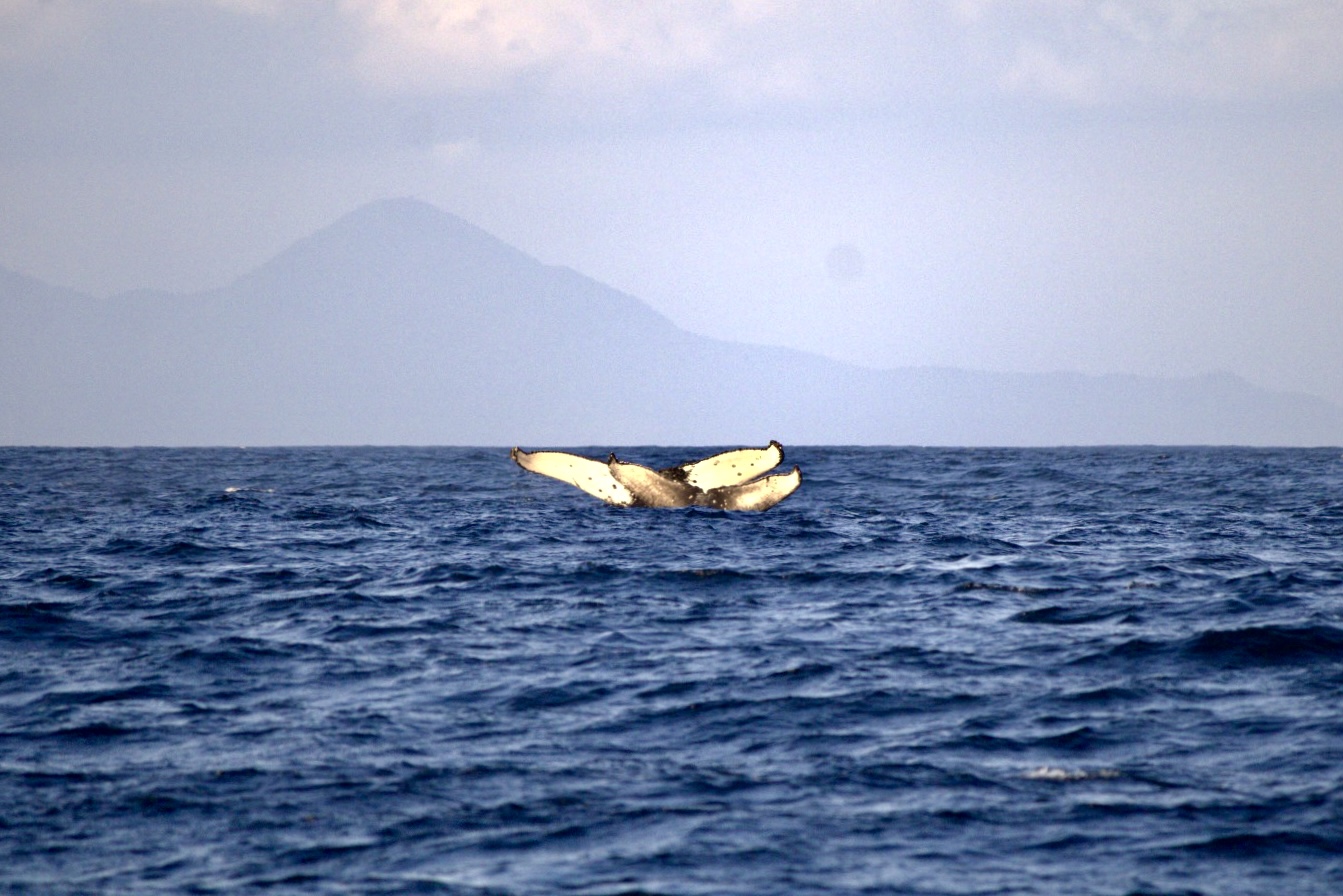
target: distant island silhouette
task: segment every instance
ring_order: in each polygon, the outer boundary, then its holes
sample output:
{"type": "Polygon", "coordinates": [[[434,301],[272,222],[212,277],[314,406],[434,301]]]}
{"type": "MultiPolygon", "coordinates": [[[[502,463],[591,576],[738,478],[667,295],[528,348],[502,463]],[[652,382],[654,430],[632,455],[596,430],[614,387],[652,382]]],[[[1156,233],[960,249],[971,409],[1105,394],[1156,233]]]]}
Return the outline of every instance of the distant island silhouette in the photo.
{"type": "Polygon", "coordinates": [[[101,300],[0,270],[0,443],[14,445],[220,445],[406,444],[587,446],[655,444],[713,446],[748,444],[764,431],[789,444],[1004,445],[1157,444],[1332,445],[1343,443],[1343,409],[1311,395],[1268,392],[1225,373],[1183,379],[1067,373],[1013,374],[938,368],[869,369],[790,349],[725,341],[687,333],[640,301],[567,268],[548,265],[427,203],[402,197],[364,205],[224,288],[192,294],[137,291],[101,300]]]}

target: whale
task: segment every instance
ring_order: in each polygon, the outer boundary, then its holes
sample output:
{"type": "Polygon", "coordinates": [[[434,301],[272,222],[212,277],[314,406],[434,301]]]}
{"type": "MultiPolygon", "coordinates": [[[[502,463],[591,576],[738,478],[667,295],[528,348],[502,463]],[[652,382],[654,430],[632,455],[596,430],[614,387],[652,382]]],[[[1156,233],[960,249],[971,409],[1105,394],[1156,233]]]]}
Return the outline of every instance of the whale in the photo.
{"type": "Polygon", "coordinates": [[[525,470],[565,482],[606,503],[622,507],[678,508],[696,506],[727,510],[764,511],[790,496],[801,485],[802,477],[799,466],[786,473],[765,475],[784,461],[783,445],[773,440],[763,448],[738,448],[659,470],[617,458],[612,452],[605,461],[556,450],[525,451],[516,446],[510,452],[511,459],[525,470]]]}

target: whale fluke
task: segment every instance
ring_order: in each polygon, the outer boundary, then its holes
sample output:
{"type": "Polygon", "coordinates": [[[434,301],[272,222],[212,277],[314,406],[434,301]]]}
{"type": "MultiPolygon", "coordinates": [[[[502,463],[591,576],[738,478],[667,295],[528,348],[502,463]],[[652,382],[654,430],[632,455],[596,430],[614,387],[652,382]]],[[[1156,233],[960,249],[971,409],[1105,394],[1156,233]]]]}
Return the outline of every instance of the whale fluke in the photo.
{"type": "Polygon", "coordinates": [[[703,495],[702,490],[690,484],[639,464],[620,461],[612,454],[607,462],[612,477],[632,495],[636,506],[661,507],[685,507],[694,504],[697,495],[703,495]]]}
{"type": "Polygon", "coordinates": [[[788,497],[801,485],[801,470],[796,466],[788,473],[767,476],[763,475],[783,461],[783,447],[775,440],[765,447],[736,449],[660,470],[621,460],[612,453],[605,462],[561,451],[526,452],[515,446],[509,454],[523,469],[569,483],[611,505],[666,508],[700,506],[728,510],[766,510],[788,497]]]}
{"type": "Polygon", "coordinates": [[[566,482],[607,503],[619,506],[632,506],[635,502],[628,489],[615,479],[607,463],[566,452],[554,451],[526,452],[515,446],[510,453],[511,458],[523,469],[566,482]]]}
{"type": "Polygon", "coordinates": [[[773,469],[783,462],[784,456],[783,447],[774,439],[764,448],[743,448],[720,453],[698,461],[689,462],[660,471],[664,476],[684,481],[697,488],[706,491],[716,488],[744,483],[773,469]]]}
{"type": "Polygon", "coordinates": [[[702,505],[728,510],[763,511],[772,507],[790,495],[800,486],[802,479],[800,468],[795,465],[789,473],[771,475],[736,485],[714,488],[705,492],[702,505]]]}

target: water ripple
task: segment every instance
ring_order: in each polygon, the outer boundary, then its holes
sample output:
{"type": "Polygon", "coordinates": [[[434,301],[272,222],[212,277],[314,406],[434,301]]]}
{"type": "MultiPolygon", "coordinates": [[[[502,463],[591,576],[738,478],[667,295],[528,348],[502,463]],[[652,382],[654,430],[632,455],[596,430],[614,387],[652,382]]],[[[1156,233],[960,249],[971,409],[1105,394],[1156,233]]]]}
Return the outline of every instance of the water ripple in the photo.
{"type": "MultiPolygon", "coordinates": [[[[1336,698],[1343,681],[1343,463],[1336,450],[1152,449],[968,450],[789,447],[808,477],[800,492],[768,513],[621,511],[514,468],[500,449],[0,450],[0,822],[0,889],[7,892],[546,893],[1343,893],[1343,729],[1336,698]]],[[[629,449],[653,464],[683,461],[694,449],[629,449]]]]}

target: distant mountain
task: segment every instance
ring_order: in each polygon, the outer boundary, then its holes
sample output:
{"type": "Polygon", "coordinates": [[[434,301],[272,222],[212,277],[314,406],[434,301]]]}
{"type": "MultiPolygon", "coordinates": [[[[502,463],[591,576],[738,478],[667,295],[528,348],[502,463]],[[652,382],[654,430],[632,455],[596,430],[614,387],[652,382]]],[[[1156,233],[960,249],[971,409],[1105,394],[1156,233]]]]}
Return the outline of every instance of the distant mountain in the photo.
{"type": "Polygon", "coordinates": [[[1122,376],[1000,374],[929,368],[870,370],[791,350],[721,341],[684,332],[642,303],[566,268],[547,266],[450,214],[414,200],[398,198],[362,207],[223,289],[189,295],[142,291],[99,300],[0,270],[0,443],[65,445],[462,444],[527,446],[763,443],[1013,445],[1096,444],[1232,444],[1314,445],[1343,443],[1343,409],[1308,395],[1268,393],[1227,374],[1178,380],[1122,376]]]}

